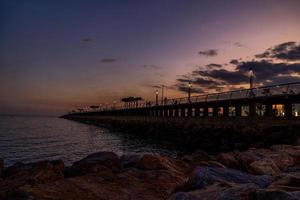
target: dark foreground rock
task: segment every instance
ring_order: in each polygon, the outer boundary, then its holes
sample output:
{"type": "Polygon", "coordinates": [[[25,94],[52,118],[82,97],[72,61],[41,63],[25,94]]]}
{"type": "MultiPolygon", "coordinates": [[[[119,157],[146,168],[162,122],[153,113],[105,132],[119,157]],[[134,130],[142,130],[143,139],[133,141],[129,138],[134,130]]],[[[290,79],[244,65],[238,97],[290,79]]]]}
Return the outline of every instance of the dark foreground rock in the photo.
{"type": "Polygon", "coordinates": [[[124,155],[120,157],[110,152],[100,152],[92,154],[70,166],[65,168],[62,161],[46,161],[28,164],[18,163],[5,169],[0,180],[0,199],[73,199],[84,199],[91,200],[96,199],[115,200],[140,199],[199,200],[229,200],[238,199],[242,200],[285,199],[293,200],[300,199],[300,146],[277,145],[267,149],[252,149],[242,152],[223,153],[216,156],[209,155],[202,151],[197,151],[189,156],[174,158],[157,155],[124,155]]]}
{"type": "Polygon", "coordinates": [[[0,177],[1,179],[4,168],[4,163],[3,159],[0,158],[0,177]]]}

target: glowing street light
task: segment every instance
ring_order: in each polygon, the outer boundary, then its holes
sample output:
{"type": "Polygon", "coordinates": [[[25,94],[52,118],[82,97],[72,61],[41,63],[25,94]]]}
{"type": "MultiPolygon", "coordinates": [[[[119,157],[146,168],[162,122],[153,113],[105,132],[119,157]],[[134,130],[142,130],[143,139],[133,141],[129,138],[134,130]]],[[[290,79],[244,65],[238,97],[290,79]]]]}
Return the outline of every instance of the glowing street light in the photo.
{"type": "Polygon", "coordinates": [[[190,102],[191,92],[191,88],[192,86],[190,81],[189,80],[188,87],[188,99],[190,102]]]}
{"type": "Polygon", "coordinates": [[[254,72],[251,67],[249,70],[249,77],[250,81],[249,79],[249,85],[250,89],[253,89],[254,83],[254,75],[255,77],[254,72]]]}
{"type": "Polygon", "coordinates": [[[156,90],[156,105],[158,105],[158,90],[156,90]]]}

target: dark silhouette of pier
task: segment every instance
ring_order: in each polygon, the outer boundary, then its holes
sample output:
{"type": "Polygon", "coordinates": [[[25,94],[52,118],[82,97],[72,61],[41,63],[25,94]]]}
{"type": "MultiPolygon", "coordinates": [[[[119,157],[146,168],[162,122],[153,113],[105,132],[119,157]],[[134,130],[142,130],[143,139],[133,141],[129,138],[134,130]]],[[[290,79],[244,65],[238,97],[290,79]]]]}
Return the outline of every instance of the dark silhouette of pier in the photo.
{"type": "Polygon", "coordinates": [[[300,116],[300,82],[294,82],[288,83],[254,88],[224,92],[193,96],[188,95],[188,97],[169,99],[165,99],[159,103],[156,97],[156,101],[150,101],[136,102],[134,106],[129,107],[127,103],[125,106],[114,106],[114,107],[88,111],[82,111],[69,113],[68,116],[81,115],[114,116],[140,116],[163,117],[262,117],[272,117],[295,118],[300,116]]]}

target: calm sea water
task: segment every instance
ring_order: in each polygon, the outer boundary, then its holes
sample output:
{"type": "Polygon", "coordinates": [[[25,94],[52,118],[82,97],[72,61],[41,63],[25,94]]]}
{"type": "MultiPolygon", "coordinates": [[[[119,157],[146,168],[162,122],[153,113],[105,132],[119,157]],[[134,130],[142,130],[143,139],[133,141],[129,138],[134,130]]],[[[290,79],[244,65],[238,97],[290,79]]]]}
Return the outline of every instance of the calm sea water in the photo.
{"type": "Polygon", "coordinates": [[[4,159],[6,166],[9,166],[19,161],[27,163],[47,159],[51,160],[58,159],[62,159],[67,166],[93,152],[102,151],[112,151],[120,155],[122,154],[135,153],[158,153],[162,154],[175,155],[175,151],[169,150],[161,146],[154,145],[151,141],[141,140],[125,134],[111,132],[110,130],[104,128],[80,123],[53,117],[29,117],[15,116],[11,117],[7,116],[0,116],[0,157],[4,159]]]}

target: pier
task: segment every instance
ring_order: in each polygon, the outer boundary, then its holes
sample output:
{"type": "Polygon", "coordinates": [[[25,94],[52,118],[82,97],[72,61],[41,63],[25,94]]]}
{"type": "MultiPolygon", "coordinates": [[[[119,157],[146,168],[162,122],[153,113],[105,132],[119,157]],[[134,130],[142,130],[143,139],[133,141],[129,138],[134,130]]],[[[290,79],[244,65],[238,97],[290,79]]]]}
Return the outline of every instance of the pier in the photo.
{"type": "Polygon", "coordinates": [[[293,82],[291,83],[287,83],[261,87],[224,92],[207,94],[203,95],[183,97],[184,98],[165,99],[159,102],[158,100],[149,102],[145,101],[140,103],[135,102],[134,104],[121,106],[115,106],[108,108],[76,112],[69,113],[67,116],[71,117],[74,116],[146,116],[158,118],[164,117],[173,118],[171,117],[181,118],[183,117],[188,118],[229,117],[274,118],[298,118],[300,115],[300,82],[293,82]]]}

